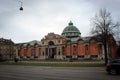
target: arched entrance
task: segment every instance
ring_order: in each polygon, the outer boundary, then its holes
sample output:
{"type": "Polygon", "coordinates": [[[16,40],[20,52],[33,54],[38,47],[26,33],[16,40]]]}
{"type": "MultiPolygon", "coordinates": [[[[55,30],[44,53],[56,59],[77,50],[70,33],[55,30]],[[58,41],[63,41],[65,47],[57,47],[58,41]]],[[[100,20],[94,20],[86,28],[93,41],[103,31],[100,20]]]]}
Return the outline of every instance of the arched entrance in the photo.
{"type": "Polygon", "coordinates": [[[49,57],[50,59],[54,59],[54,56],[56,52],[56,49],[54,45],[55,45],[53,41],[51,41],[48,43],[49,47],[49,57]]]}

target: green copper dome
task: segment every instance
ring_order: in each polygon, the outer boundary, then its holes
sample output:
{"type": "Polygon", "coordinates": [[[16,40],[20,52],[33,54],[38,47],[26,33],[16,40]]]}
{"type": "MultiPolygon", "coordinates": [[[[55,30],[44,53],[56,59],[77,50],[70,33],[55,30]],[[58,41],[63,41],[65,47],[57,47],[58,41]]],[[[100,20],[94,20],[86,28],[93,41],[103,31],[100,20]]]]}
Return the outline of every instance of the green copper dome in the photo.
{"type": "Polygon", "coordinates": [[[79,30],[76,26],[75,27],[71,21],[67,24],[69,25],[66,27],[65,28],[62,33],[62,35],[63,35],[69,38],[76,37],[80,37],[81,34],[79,30]]]}

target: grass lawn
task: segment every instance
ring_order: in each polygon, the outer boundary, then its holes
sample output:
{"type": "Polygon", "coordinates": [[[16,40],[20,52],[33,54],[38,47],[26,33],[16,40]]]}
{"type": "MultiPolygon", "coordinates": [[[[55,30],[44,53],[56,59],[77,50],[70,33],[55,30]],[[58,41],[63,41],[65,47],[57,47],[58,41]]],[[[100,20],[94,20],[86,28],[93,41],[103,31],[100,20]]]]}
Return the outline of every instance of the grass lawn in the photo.
{"type": "Polygon", "coordinates": [[[18,63],[12,62],[0,62],[0,65],[16,65],[29,66],[46,66],[59,67],[104,67],[104,63],[81,63],[67,62],[36,62],[38,63],[34,62],[16,62],[18,63]]]}

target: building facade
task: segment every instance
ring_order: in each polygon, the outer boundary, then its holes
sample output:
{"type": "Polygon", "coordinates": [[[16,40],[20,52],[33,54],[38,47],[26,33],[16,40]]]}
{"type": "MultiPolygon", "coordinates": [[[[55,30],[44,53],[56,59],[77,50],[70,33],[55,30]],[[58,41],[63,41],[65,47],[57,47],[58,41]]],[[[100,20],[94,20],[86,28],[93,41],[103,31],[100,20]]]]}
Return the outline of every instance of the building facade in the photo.
{"type": "MultiPolygon", "coordinates": [[[[72,59],[97,59],[99,60],[104,59],[104,47],[102,42],[99,36],[85,37],[81,37],[81,33],[77,27],[73,25],[74,24],[70,21],[61,34],[61,35],[53,33],[48,33],[44,38],[39,41],[36,40],[25,43],[20,43],[18,47],[18,55],[20,59],[29,59],[27,60],[33,59],[44,60],[48,59],[62,60],[66,60],[71,58],[72,59]]],[[[113,58],[115,57],[116,49],[116,45],[115,41],[113,37],[111,37],[111,43],[109,48],[110,50],[110,54],[107,56],[111,56],[111,58],[113,58]]]]}
{"type": "Polygon", "coordinates": [[[0,61],[9,60],[15,59],[13,58],[17,55],[15,53],[17,52],[14,52],[18,49],[17,48],[15,49],[15,45],[13,41],[10,39],[8,39],[0,38],[0,61]]]}

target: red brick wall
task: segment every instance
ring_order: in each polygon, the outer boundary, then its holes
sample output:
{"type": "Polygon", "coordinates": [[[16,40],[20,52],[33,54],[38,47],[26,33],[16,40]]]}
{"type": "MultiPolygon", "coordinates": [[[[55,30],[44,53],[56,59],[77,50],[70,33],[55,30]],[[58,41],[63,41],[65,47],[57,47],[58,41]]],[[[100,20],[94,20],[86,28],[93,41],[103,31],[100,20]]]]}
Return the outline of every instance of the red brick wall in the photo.
{"type": "Polygon", "coordinates": [[[99,51],[98,48],[98,44],[94,44],[96,43],[92,44],[94,43],[90,44],[90,54],[93,55],[98,55],[99,51]]]}
{"type": "Polygon", "coordinates": [[[27,56],[30,57],[32,52],[32,51],[31,47],[28,47],[27,50],[27,56]]]}
{"type": "Polygon", "coordinates": [[[24,48],[21,48],[20,51],[20,56],[23,57],[24,55],[24,48]]]}
{"type": "Polygon", "coordinates": [[[115,49],[115,46],[111,46],[111,50],[109,51],[111,51],[110,55],[111,53],[111,57],[112,59],[116,58],[116,56],[117,46],[115,49]]]}
{"type": "Polygon", "coordinates": [[[110,55],[112,59],[116,58],[117,53],[116,55],[117,48],[116,43],[116,42],[113,36],[111,34],[109,37],[109,41],[110,53],[112,55],[110,55]]]}
{"type": "Polygon", "coordinates": [[[79,43],[78,48],[78,54],[79,56],[84,55],[85,55],[85,49],[84,44],[82,44],[80,45],[79,43]]]}
{"type": "Polygon", "coordinates": [[[73,52],[73,55],[78,55],[78,50],[77,46],[73,46],[72,48],[73,52]]]}
{"type": "Polygon", "coordinates": [[[36,56],[41,56],[39,54],[40,52],[39,47],[37,47],[35,48],[36,52],[35,50],[36,54],[35,52],[36,56]]]}
{"type": "Polygon", "coordinates": [[[70,56],[70,46],[69,44],[66,48],[66,56],[70,56]]]}

